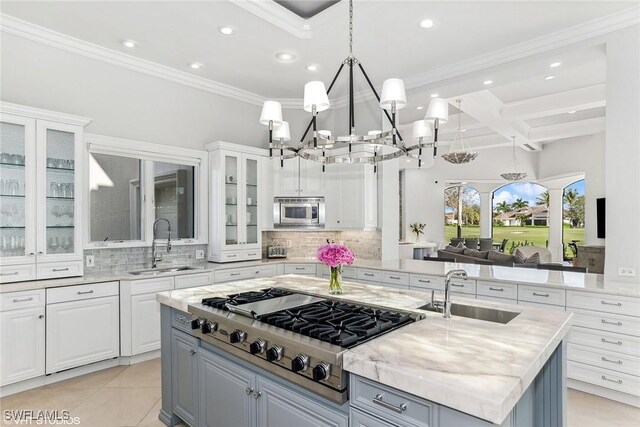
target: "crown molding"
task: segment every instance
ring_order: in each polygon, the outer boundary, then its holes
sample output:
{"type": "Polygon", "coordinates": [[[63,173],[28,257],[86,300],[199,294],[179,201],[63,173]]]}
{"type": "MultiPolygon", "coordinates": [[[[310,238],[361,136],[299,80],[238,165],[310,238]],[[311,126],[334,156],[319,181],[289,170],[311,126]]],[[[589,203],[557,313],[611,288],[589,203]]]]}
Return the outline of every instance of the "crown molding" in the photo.
{"type": "Polygon", "coordinates": [[[97,60],[126,69],[183,85],[261,107],[266,98],[251,92],[218,82],[192,75],[192,74],[100,46],[44,28],[2,13],[0,17],[0,31],[30,40],[38,43],[97,60]]]}
{"type": "Polygon", "coordinates": [[[43,120],[85,127],[94,120],[93,119],[85,117],[74,115],[43,109],[6,102],[0,100],[0,114],[9,114],[43,120]]]}
{"type": "Polygon", "coordinates": [[[255,0],[231,0],[232,3],[278,27],[296,37],[303,39],[307,39],[312,38],[311,25],[304,19],[273,1],[255,0]]]}

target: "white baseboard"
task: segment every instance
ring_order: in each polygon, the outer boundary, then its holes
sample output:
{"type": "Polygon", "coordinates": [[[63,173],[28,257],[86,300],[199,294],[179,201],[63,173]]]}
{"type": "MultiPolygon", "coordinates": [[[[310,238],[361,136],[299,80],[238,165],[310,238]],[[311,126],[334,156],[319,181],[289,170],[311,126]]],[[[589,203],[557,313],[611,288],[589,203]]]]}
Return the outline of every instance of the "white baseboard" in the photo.
{"type": "Polygon", "coordinates": [[[567,387],[573,389],[606,398],[615,401],[630,405],[635,407],[640,408],[640,397],[624,393],[574,379],[567,378],[567,387]]]}
{"type": "Polygon", "coordinates": [[[132,356],[123,356],[119,357],[119,365],[131,365],[139,363],[158,358],[162,355],[160,349],[132,356]]]}

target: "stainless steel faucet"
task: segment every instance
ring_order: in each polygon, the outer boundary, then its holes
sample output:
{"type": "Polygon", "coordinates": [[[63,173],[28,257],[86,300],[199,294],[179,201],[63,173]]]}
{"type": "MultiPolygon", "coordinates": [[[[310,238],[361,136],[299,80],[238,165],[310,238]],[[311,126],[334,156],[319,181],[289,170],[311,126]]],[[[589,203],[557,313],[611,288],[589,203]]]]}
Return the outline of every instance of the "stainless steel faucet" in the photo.
{"type": "Polygon", "coordinates": [[[466,271],[461,269],[453,270],[447,272],[445,282],[444,308],[444,318],[451,318],[451,312],[450,289],[450,283],[452,278],[462,278],[466,280],[468,276],[466,271]]]}
{"type": "Polygon", "coordinates": [[[172,247],[171,244],[171,225],[169,220],[165,218],[159,218],[154,221],[153,228],[153,232],[152,251],[151,256],[152,254],[152,268],[157,268],[157,262],[162,259],[157,256],[157,226],[158,222],[162,221],[166,221],[168,225],[168,232],[167,245],[166,243],[167,248],[167,252],[170,252],[172,247]]]}

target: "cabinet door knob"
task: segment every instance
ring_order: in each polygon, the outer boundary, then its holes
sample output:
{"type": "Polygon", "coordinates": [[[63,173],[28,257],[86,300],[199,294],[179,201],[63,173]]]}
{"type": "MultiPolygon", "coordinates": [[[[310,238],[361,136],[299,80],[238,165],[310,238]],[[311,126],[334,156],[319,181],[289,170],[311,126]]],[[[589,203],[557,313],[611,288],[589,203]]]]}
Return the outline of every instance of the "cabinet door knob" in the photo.
{"type": "Polygon", "coordinates": [[[43,315],[39,315],[38,317],[39,319],[43,319],[46,317],[43,315]]]}
{"type": "Polygon", "coordinates": [[[44,252],[42,251],[38,251],[38,255],[44,255],[44,252]]]}
{"type": "Polygon", "coordinates": [[[260,398],[262,396],[262,392],[260,391],[257,391],[253,392],[253,395],[256,400],[260,398]]]}
{"type": "Polygon", "coordinates": [[[196,354],[197,352],[197,350],[192,349],[191,348],[190,353],[192,356],[196,354]]]}

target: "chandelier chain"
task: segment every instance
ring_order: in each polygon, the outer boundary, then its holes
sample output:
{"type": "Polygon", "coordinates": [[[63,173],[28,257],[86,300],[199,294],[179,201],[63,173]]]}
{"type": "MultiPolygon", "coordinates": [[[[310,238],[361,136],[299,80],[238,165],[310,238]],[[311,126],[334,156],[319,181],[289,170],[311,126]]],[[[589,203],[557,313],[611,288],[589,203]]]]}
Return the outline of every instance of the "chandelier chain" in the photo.
{"type": "Polygon", "coordinates": [[[349,47],[350,57],[354,56],[353,55],[353,0],[349,0],[349,47]]]}

